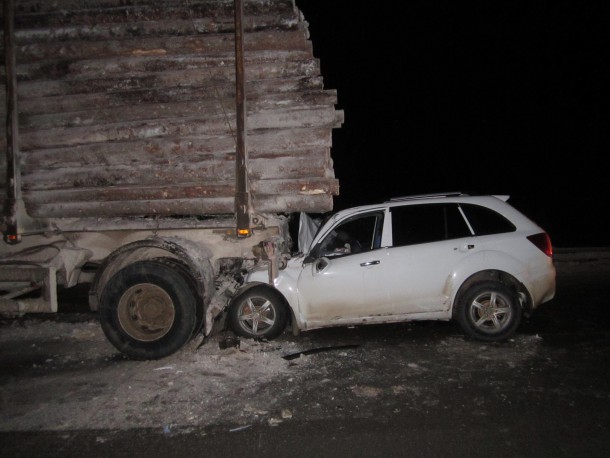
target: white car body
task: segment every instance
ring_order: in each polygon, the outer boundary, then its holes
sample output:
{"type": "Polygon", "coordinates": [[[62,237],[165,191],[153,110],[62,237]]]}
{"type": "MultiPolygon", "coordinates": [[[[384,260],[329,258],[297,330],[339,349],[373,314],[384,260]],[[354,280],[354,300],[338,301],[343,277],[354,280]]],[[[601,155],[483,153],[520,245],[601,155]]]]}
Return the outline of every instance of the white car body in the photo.
{"type": "MultiPolygon", "coordinates": [[[[450,320],[453,316],[459,289],[478,276],[487,275],[509,279],[518,292],[521,305],[527,313],[555,296],[555,270],[551,255],[533,244],[527,237],[545,234],[543,229],[505,202],[508,197],[484,196],[469,196],[460,194],[451,196],[423,196],[348,209],[336,213],[321,226],[306,253],[290,259],[273,281],[273,287],[279,291],[292,311],[292,326],[304,330],[326,327],[419,320],[450,320]],[[476,236],[471,225],[467,223],[470,234],[464,237],[400,246],[394,246],[392,226],[393,208],[400,206],[439,204],[451,204],[463,209],[466,204],[484,207],[502,215],[515,226],[515,231],[476,236]],[[380,242],[374,242],[374,247],[363,252],[322,257],[319,244],[346,221],[352,221],[356,215],[376,215],[383,223],[380,242]]],[[[245,283],[270,283],[267,269],[248,272],[245,283]]]]}

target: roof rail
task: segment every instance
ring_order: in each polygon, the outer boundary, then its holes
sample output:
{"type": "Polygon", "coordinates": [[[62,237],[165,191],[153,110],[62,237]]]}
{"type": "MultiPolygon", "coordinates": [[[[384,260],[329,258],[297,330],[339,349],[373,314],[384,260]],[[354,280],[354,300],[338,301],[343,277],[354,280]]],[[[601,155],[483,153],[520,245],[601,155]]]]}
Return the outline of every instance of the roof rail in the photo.
{"type": "Polygon", "coordinates": [[[390,202],[407,201],[410,200],[425,199],[441,197],[450,197],[465,196],[469,195],[458,191],[453,192],[434,193],[426,194],[422,194],[406,196],[392,198],[388,201],[390,202]]]}

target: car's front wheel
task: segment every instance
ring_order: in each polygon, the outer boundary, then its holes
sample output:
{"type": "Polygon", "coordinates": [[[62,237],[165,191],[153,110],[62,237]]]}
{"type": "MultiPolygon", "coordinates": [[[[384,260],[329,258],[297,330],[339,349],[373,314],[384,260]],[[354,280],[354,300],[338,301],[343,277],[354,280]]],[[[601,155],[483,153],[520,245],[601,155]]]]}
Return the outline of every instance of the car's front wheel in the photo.
{"type": "Polygon", "coordinates": [[[286,314],[287,312],[283,299],[279,293],[264,286],[255,286],[245,291],[232,299],[229,309],[229,322],[232,330],[237,334],[243,337],[258,339],[265,339],[270,340],[280,335],[286,326],[287,320],[286,314]]]}
{"type": "Polygon", "coordinates": [[[463,294],[458,304],[457,320],[465,333],[476,339],[491,342],[505,340],[514,334],[521,320],[522,310],[516,293],[502,283],[493,281],[489,281],[476,284],[463,294]]]}

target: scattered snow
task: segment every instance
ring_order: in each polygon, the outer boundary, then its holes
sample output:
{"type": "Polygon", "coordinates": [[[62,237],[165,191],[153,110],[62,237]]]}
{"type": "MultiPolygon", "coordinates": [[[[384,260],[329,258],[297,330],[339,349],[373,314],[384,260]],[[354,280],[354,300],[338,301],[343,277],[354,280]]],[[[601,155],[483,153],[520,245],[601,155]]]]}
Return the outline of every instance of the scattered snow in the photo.
{"type": "MultiPolygon", "coordinates": [[[[235,432],[259,422],[274,426],[297,417],[318,418],[338,409],[356,417],[367,417],[366,402],[381,402],[388,397],[401,397],[403,407],[426,409],[439,403],[435,391],[442,383],[428,379],[438,376],[438,369],[448,370],[443,383],[462,385],[472,378],[472,367],[500,365],[517,368],[536,355],[540,339],[536,336],[521,336],[501,347],[487,346],[465,340],[461,334],[451,334],[430,344],[418,342],[410,331],[396,346],[374,339],[345,351],[344,342],[329,343],[306,335],[295,337],[287,333],[270,343],[242,339],[237,347],[222,348],[223,335],[215,335],[200,346],[201,338],[197,338],[178,353],[162,360],[138,362],[125,359],[107,342],[96,319],[90,316],[87,321],[71,323],[45,319],[16,320],[0,328],[1,359],[5,369],[0,377],[2,415],[0,419],[0,431],[31,430],[113,429],[149,427],[172,432],[191,427],[226,424],[235,432]],[[337,350],[284,359],[283,356],[336,344],[337,350]],[[393,377],[383,376],[387,363],[400,369],[393,377]],[[468,354],[469,365],[456,365],[456,361],[468,354]]],[[[357,328],[346,331],[348,335],[359,332],[357,328]]]]}
{"type": "Polygon", "coordinates": [[[14,320],[0,330],[0,342],[3,361],[9,360],[0,378],[3,414],[0,418],[0,430],[142,427],[154,427],[162,425],[189,425],[220,422],[232,417],[236,423],[245,424],[260,418],[278,416],[278,422],[293,416],[288,409],[275,407],[273,399],[256,395],[260,386],[273,381],[294,379],[307,365],[307,356],[289,362],[281,357],[285,354],[299,351],[295,342],[259,342],[242,340],[238,348],[220,349],[221,335],[214,336],[199,348],[202,338],[197,338],[178,353],[162,360],[141,362],[126,360],[109,344],[95,318],[85,322],[70,323],[38,319],[14,320]]]}

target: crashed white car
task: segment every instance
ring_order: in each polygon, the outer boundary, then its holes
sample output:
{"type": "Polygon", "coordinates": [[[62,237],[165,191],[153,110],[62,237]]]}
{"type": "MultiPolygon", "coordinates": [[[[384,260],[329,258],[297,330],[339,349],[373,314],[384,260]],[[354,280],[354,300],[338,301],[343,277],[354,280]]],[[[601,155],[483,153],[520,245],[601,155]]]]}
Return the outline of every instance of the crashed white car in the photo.
{"type": "Polygon", "coordinates": [[[228,310],[230,327],[237,335],[258,339],[276,338],[289,324],[295,332],[325,327],[358,325],[419,320],[456,320],[467,335],[485,341],[503,341],[515,333],[523,314],[530,314],[537,306],[554,298],[556,272],[553,264],[551,239],[544,230],[506,202],[509,196],[472,196],[456,193],[399,198],[377,205],[370,205],[339,211],[322,224],[307,251],[288,260],[286,266],[271,277],[266,268],[254,269],[246,275],[245,284],[230,301],[228,310]]]}

